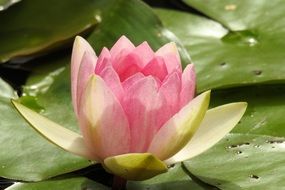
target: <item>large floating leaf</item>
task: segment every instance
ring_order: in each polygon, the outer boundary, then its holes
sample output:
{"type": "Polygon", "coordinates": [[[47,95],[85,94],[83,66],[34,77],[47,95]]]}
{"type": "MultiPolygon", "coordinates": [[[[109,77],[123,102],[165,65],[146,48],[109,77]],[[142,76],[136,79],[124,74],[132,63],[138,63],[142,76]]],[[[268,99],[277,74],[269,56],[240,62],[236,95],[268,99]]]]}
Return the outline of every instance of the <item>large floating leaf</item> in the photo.
{"type": "Polygon", "coordinates": [[[285,4],[283,0],[274,0],[270,1],[264,0],[250,0],[252,1],[242,0],[237,1],[229,0],[205,0],[204,2],[199,0],[182,0],[182,1],[205,14],[206,15],[218,21],[226,27],[233,31],[239,31],[249,29],[263,29],[259,32],[272,32],[275,34],[281,32],[285,30],[284,15],[284,8],[285,4]],[[276,21],[273,24],[272,21],[276,21]],[[259,19],[262,17],[264,19],[259,19]]]}
{"type": "Polygon", "coordinates": [[[20,1],[22,0],[0,0],[0,11],[2,11],[8,8],[14,4],[19,2],[20,1]]]}
{"type": "Polygon", "coordinates": [[[3,99],[13,98],[17,98],[17,94],[13,88],[7,83],[2,79],[0,77],[0,98],[3,99]]]}
{"type": "Polygon", "coordinates": [[[187,169],[186,170],[181,167],[181,164],[177,164],[173,167],[169,168],[168,172],[157,176],[148,180],[142,181],[129,181],[127,185],[127,189],[130,190],[164,190],[183,189],[204,190],[214,190],[215,188],[208,185],[198,180],[198,181],[193,180],[189,175],[187,169]]]}
{"type": "Polygon", "coordinates": [[[236,133],[230,135],[216,146],[208,151],[208,152],[197,157],[189,161],[185,162],[187,168],[202,180],[222,189],[231,189],[236,190],[240,189],[255,190],[272,189],[272,190],[284,188],[285,184],[285,164],[284,166],[285,158],[285,138],[278,138],[270,136],[245,134],[240,134],[236,133]]]}
{"type": "Polygon", "coordinates": [[[285,68],[285,56],[284,52],[285,46],[285,41],[283,39],[285,35],[285,2],[281,0],[265,1],[267,0],[250,0],[232,1],[228,0],[216,1],[185,0],[185,2],[202,12],[214,20],[191,14],[181,12],[165,10],[158,10],[157,12],[164,24],[179,37],[189,52],[197,71],[198,77],[198,91],[202,91],[212,88],[222,88],[260,83],[284,83],[285,75],[284,76],[285,68]]]}
{"type": "Polygon", "coordinates": [[[48,190],[52,189],[59,190],[79,190],[88,189],[105,190],[110,189],[102,185],[90,180],[86,178],[72,178],[68,179],[50,180],[46,181],[33,183],[16,183],[5,190],[48,190]]]}
{"type": "MultiPolygon", "coordinates": [[[[86,160],[66,152],[49,143],[28,126],[21,116],[17,113],[10,102],[10,98],[16,98],[15,94],[8,85],[1,80],[0,85],[0,128],[0,167],[1,165],[0,176],[12,179],[16,179],[32,181],[40,180],[79,169],[91,165],[86,160]]],[[[65,119],[66,124],[70,123],[70,119],[65,119]]]]}
{"type": "Polygon", "coordinates": [[[234,101],[247,101],[249,106],[245,115],[238,126],[218,144],[205,153],[190,160],[186,164],[189,170],[206,182],[224,189],[281,189],[284,187],[285,175],[284,177],[285,168],[284,164],[285,160],[285,132],[284,128],[285,124],[284,117],[285,104],[284,100],[285,94],[285,86],[264,86],[262,87],[246,87],[229,90],[213,92],[212,101],[214,105],[218,105],[234,101]]]}
{"type": "Polygon", "coordinates": [[[0,50],[0,62],[5,62],[12,58],[38,53],[51,48],[57,46],[70,42],[75,35],[81,33],[90,28],[100,20],[100,15],[96,7],[98,1],[88,0],[83,3],[79,0],[63,0],[59,1],[55,0],[46,1],[30,0],[24,0],[24,1],[10,8],[6,11],[0,12],[0,39],[1,43],[0,50]]]}

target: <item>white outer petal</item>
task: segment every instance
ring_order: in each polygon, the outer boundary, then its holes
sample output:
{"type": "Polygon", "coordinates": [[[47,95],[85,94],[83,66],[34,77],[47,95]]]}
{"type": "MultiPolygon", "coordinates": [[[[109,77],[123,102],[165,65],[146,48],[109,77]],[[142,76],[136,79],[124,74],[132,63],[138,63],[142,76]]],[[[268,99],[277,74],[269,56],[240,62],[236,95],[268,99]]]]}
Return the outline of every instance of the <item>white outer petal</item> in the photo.
{"type": "Polygon", "coordinates": [[[82,136],[68,129],[63,127],[52,121],[37,113],[17,102],[13,100],[12,101],[13,104],[17,110],[33,128],[37,131],[48,140],[65,150],[88,159],[92,158],[92,156],[90,155],[88,150],[84,143],[83,138],[82,136]]]}
{"type": "Polygon", "coordinates": [[[200,126],[196,132],[193,137],[185,147],[176,154],[170,158],[165,161],[167,164],[171,164],[183,161],[194,157],[202,153],[210,148],[223,138],[227,133],[231,131],[242,117],[245,112],[248,103],[242,102],[237,103],[232,103],[224,105],[208,110],[200,126]]]}

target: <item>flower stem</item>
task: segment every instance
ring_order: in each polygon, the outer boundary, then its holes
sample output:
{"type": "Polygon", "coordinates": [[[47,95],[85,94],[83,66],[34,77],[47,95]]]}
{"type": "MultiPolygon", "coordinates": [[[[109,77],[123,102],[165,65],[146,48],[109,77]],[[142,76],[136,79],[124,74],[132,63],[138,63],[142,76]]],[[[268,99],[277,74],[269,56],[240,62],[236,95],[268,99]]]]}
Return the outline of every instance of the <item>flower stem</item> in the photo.
{"type": "Polygon", "coordinates": [[[125,190],[126,188],[127,180],[124,179],[118,176],[114,176],[113,181],[112,190],[125,190]]]}

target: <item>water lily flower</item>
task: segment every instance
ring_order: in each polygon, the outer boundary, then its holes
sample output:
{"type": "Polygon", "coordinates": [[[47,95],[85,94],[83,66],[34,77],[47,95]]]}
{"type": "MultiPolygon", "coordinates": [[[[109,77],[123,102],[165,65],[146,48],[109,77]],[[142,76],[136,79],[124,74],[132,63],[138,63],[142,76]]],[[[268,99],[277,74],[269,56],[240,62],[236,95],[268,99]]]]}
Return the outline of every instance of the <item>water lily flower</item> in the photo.
{"type": "Polygon", "coordinates": [[[205,92],[195,97],[195,76],[194,67],[191,63],[182,71],[179,54],[175,43],[168,43],[155,52],[151,49],[147,42],[144,42],[137,47],[123,35],[110,50],[104,47],[98,58],[91,47],[82,37],[76,37],[73,48],[71,66],[71,80],[72,100],[81,134],[73,132],[55,123],[15,101],[13,103],[22,116],[39,132],[49,140],[65,150],[102,164],[107,171],[126,179],[133,180],[143,180],[167,171],[167,166],[186,160],[198,155],[211,147],[226,135],[240,120],[246,109],[246,103],[242,102],[227,104],[208,110],[210,91],[205,92]]]}

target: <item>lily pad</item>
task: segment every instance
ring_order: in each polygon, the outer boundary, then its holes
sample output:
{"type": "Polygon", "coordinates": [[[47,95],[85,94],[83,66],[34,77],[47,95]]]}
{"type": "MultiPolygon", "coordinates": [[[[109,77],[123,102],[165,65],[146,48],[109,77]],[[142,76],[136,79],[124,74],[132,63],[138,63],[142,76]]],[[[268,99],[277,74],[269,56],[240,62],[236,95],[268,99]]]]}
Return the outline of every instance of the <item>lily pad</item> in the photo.
{"type": "Polygon", "coordinates": [[[255,0],[249,1],[245,0],[237,1],[224,0],[220,1],[211,1],[185,0],[185,2],[210,17],[208,18],[183,12],[159,9],[157,13],[165,25],[179,37],[189,53],[196,67],[198,78],[198,91],[200,92],[208,89],[219,88],[225,88],[237,86],[266,83],[284,83],[284,78],[285,67],[281,66],[285,64],[285,54],[284,56],[285,43],[282,39],[285,34],[285,14],[284,10],[285,6],[285,2],[281,0],[266,1],[264,0],[255,0]]]}
{"type": "Polygon", "coordinates": [[[184,163],[190,171],[205,182],[218,187],[221,189],[234,189],[232,190],[241,189],[254,190],[263,189],[280,189],[284,188],[285,184],[284,176],[285,168],[284,164],[285,160],[285,138],[278,138],[270,136],[261,135],[241,134],[235,133],[227,136],[224,140],[204,154],[184,163]]]}
{"type": "Polygon", "coordinates": [[[67,173],[90,165],[88,161],[80,157],[75,156],[60,149],[50,143],[47,143],[42,137],[35,133],[15,110],[10,102],[10,98],[17,98],[14,91],[1,79],[0,86],[0,107],[1,113],[0,118],[1,122],[0,129],[0,167],[1,165],[0,176],[11,179],[30,181],[37,181],[61,174],[67,173]]]}
{"type": "Polygon", "coordinates": [[[12,98],[17,98],[17,94],[13,88],[7,83],[2,79],[0,77],[0,95],[1,99],[12,98]]]}
{"type": "Polygon", "coordinates": [[[153,190],[164,190],[181,189],[185,189],[206,190],[213,190],[217,188],[213,187],[212,187],[198,180],[194,180],[190,177],[186,168],[184,170],[181,164],[177,164],[167,170],[169,171],[165,173],[157,176],[148,180],[142,181],[129,181],[127,185],[127,189],[130,190],[146,190],[144,189],[153,190]]]}
{"type": "Polygon", "coordinates": [[[16,6],[14,6],[5,11],[0,12],[0,25],[2,26],[0,30],[0,39],[1,43],[0,52],[0,62],[5,62],[13,58],[24,56],[28,56],[41,53],[52,48],[61,46],[67,44],[71,44],[74,36],[92,28],[96,24],[100,21],[100,14],[98,11],[97,5],[99,1],[88,0],[83,3],[79,0],[69,0],[57,1],[55,0],[49,1],[25,0],[16,6]]]}
{"type": "Polygon", "coordinates": [[[285,169],[284,165],[285,157],[285,132],[284,128],[285,124],[284,117],[285,104],[283,100],[285,93],[285,86],[258,86],[256,87],[246,87],[227,90],[214,91],[212,94],[212,106],[218,105],[235,101],[247,101],[249,106],[245,115],[236,128],[219,143],[209,150],[201,155],[190,160],[184,163],[190,171],[205,182],[223,189],[283,189],[285,177],[284,175],[285,169]]]}
{"type": "Polygon", "coordinates": [[[75,190],[90,189],[103,190],[107,190],[111,188],[109,188],[86,178],[80,177],[80,178],[60,179],[49,180],[41,182],[29,183],[16,183],[5,190],[48,190],[52,189],[61,190],[75,190]]]}
{"type": "Polygon", "coordinates": [[[19,2],[22,0],[0,0],[0,11],[6,10],[8,8],[14,4],[19,2]]]}

